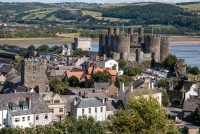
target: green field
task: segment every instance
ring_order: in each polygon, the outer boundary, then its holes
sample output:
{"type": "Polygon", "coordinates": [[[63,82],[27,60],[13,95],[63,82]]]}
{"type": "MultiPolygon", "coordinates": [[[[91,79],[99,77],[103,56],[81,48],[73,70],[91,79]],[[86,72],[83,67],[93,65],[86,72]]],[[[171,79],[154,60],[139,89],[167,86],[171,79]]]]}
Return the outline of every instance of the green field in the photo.
{"type": "Polygon", "coordinates": [[[101,17],[102,13],[93,11],[84,10],[82,11],[83,15],[89,15],[95,17],[101,17]]]}
{"type": "Polygon", "coordinates": [[[199,4],[195,4],[181,5],[176,5],[178,6],[185,9],[189,11],[199,11],[200,13],[200,2],[199,4]]]}

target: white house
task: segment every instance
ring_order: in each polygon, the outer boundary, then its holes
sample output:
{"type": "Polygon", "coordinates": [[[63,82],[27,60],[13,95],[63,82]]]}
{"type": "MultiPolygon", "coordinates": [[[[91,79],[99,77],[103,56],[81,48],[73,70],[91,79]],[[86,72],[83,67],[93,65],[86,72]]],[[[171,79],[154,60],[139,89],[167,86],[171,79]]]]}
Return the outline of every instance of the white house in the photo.
{"type": "Polygon", "coordinates": [[[190,100],[190,96],[198,96],[198,94],[195,90],[197,85],[196,84],[192,84],[192,86],[191,86],[189,91],[185,93],[185,100],[184,101],[188,100],[189,98],[190,100]]]}
{"type": "Polygon", "coordinates": [[[135,85],[132,85],[132,84],[128,87],[124,87],[124,83],[120,83],[120,87],[118,95],[118,100],[122,100],[122,101],[125,107],[127,103],[128,103],[130,95],[131,94],[137,95],[138,91],[139,92],[144,96],[142,97],[148,98],[149,94],[148,93],[149,90],[155,98],[157,98],[160,104],[162,103],[162,92],[158,91],[159,90],[154,90],[147,88],[135,88],[134,90],[135,85]]]}
{"type": "Polygon", "coordinates": [[[76,117],[77,119],[80,116],[86,115],[87,117],[91,116],[97,121],[104,121],[106,118],[106,105],[104,104],[104,100],[101,101],[97,99],[93,98],[82,98],[78,99],[75,99],[73,103],[71,105],[71,115],[76,117]]]}
{"type": "Polygon", "coordinates": [[[116,60],[110,59],[105,59],[107,60],[102,60],[97,62],[98,66],[102,68],[108,68],[112,70],[112,67],[116,66],[116,70],[118,73],[118,62],[114,61],[116,60]]]}
{"type": "MultiPolygon", "coordinates": [[[[29,127],[32,125],[36,126],[39,125],[45,125],[49,124],[52,120],[52,113],[48,107],[46,103],[45,103],[40,95],[36,93],[25,92],[18,92],[20,93],[4,94],[0,94],[1,101],[0,102],[2,106],[4,106],[5,109],[7,109],[6,122],[5,121],[6,126],[10,127],[14,127],[18,126],[23,128],[28,127],[29,127]]],[[[1,116],[0,118],[4,118],[5,116],[0,115],[1,116]]]]}
{"type": "Polygon", "coordinates": [[[7,121],[7,111],[3,105],[1,104],[1,100],[0,102],[0,129],[6,126],[7,124],[6,125],[7,121]]]}

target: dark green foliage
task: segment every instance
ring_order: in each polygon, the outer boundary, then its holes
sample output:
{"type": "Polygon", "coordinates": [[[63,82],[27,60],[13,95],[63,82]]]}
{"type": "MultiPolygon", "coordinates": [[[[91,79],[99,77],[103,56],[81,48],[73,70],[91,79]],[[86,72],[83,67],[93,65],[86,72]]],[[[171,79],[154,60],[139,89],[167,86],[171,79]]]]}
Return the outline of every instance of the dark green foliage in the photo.
{"type": "Polygon", "coordinates": [[[61,48],[62,47],[56,45],[52,47],[48,50],[50,51],[54,51],[61,48]]]}
{"type": "Polygon", "coordinates": [[[167,114],[163,107],[160,104],[157,99],[158,98],[153,97],[153,95],[149,93],[149,96],[147,100],[147,98],[142,96],[138,91],[137,97],[132,94],[130,94],[129,99],[129,103],[128,101],[127,108],[129,110],[124,110],[120,109],[118,113],[118,114],[112,116],[111,121],[112,126],[111,127],[116,133],[123,134],[156,134],[160,133],[165,134],[178,134],[178,131],[173,121],[168,120],[167,116],[165,115],[167,114]]]}
{"type": "Polygon", "coordinates": [[[117,76],[116,79],[115,86],[119,88],[120,86],[120,82],[123,82],[125,86],[129,86],[131,82],[133,82],[134,81],[132,77],[131,76],[123,75],[119,75],[121,76],[117,76]]]}
{"type": "Polygon", "coordinates": [[[166,91],[163,90],[162,93],[162,104],[164,107],[168,107],[169,105],[169,97],[166,91]]]}
{"type": "Polygon", "coordinates": [[[142,70],[138,68],[125,68],[124,70],[124,74],[131,76],[135,76],[135,75],[143,73],[142,72],[142,70]]]}
{"type": "Polygon", "coordinates": [[[158,88],[163,87],[161,88],[166,88],[167,86],[167,80],[165,79],[161,79],[157,82],[158,88]]]}
{"type": "Polygon", "coordinates": [[[28,51],[29,50],[35,51],[36,49],[34,45],[32,45],[28,47],[28,51]]]}
{"type": "Polygon", "coordinates": [[[65,94],[66,90],[69,85],[70,84],[66,81],[67,82],[63,82],[57,79],[52,79],[49,83],[50,90],[54,92],[55,93],[59,93],[60,91],[61,94],[65,94]]]}
{"type": "Polygon", "coordinates": [[[25,51],[21,53],[20,52],[20,56],[24,58],[28,53],[29,52],[25,51]]]}
{"type": "Polygon", "coordinates": [[[200,68],[196,67],[187,66],[186,71],[187,69],[187,73],[192,73],[190,74],[197,75],[199,73],[199,69],[200,68]]]}
{"type": "Polygon", "coordinates": [[[123,69],[122,70],[126,67],[126,61],[125,61],[121,59],[118,61],[118,62],[119,69],[123,69]]]}
{"type": "Polygon", "coordinates": [[[83,57],[85,53],[84,52],[81,48],[79,48],[75,50],[72,56],[77,57],[83,57]]]}
{"type": "Polygon", "coordinates": [[[39,46],[36,50],[38,51],[47,52],[49,51],[49,49],[48,45],[43,45],[39,46]]]}
{"type": "Polygon", "coordinates": [[[79,85],[79,79],[75,76],[71,76],[68,80],[70,87],[78,87],[79,85]]]}
{"type": "Polygon", "coordinates": [[[101,72],[100,71],[96,72],[96,73],[91,75],[92,80],[95,82],[109,82],[111,80],[111,76],[105,72],[101,72]]]}
{"type": "Polygon", "coordinates": [[[165,68],[166,67],[168,67],[172,69],[173,71],[174,66],[176,63],[178,59],[177,58],[175,55],[169,54],[164,61],[165,68]]]}

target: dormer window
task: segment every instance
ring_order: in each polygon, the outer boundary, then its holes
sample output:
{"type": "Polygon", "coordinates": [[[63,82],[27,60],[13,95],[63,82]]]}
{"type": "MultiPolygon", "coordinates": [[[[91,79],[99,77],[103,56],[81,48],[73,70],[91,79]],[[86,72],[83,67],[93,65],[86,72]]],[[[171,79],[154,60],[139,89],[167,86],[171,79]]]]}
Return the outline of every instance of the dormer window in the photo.
{"type": "Polygon", "coordinates": [[[28,108],[28,103],[25,101],[20,101],[19,104],[21,109],[23,110],[27,110],[28,108]]]}
{"type": "Polygon", "coordinates": [[[18,105],[14,103],[10,102],[9,105],[10,109],[13,111],[17,111],[18,109],[18,105]]]}

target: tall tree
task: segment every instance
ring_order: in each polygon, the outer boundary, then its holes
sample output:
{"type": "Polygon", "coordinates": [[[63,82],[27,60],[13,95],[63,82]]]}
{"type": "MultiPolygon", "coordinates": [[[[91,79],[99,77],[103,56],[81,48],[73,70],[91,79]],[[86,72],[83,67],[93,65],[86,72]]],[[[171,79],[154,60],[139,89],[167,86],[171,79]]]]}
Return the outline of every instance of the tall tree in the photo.
{"type": "Polygon", "coordinates": [[[34,45],[32,45],[28,47],[28,51],[29,50],[35,51],[36,49],[34,45]]]}
{"type": "Polygon", "coordinates": [[[78,87],[79,85],[79,79],[75,76],[71,76],[68,80],[70,87],[78,87]]]}
{"type": "Polygon", "coordinates": [[[97,71],[99,72],[95,72],[97,73],[91,75],[92,80],[95,82],[109,82],[111,80],[111,76],[105,72],[97,71]]]}
{"type": "Polygon", "coordinates": [[[122,134],[155,134],[159,133],[166,134],[178,134],[178,131],[174,123],[167,118],[166,113],[166,112],[155,97],[154,98],[152,94],[148,94],[151,95],[147,98],[143,97],[140,92],[137,97],[132,94],[131,93],[129,97],[130,99],[127,105],[127,110],[120,109],[118,113],[118,114],[112,116],[111,119],[111,127],[113,131],[122,134]]]}
{"type": "Polygon", "coordinates": [[[165,68],[166,67],[168,67],[173,68],[177,61],[178,60],[176,56],[171,54],[169,54],[164,61],[165,68]]]}
{"type": "Polygon", "coordinates": [[[84,51],[80,48],[79,48],[75,50],[73,54],[73,56],[78,57],[83,57],[85,55],[84,51]]]}
{"type": "Polygon", "coordinates": [[[125,61],[121,59],[118,61],[119,69],[123,69],[122,70],[126,67],[126,61],[125,61]]]}

